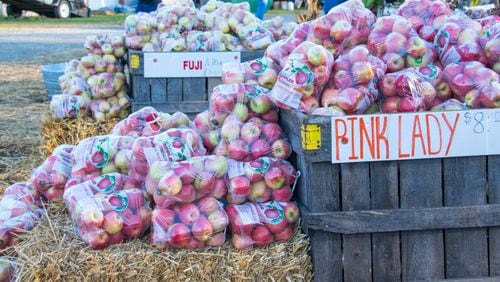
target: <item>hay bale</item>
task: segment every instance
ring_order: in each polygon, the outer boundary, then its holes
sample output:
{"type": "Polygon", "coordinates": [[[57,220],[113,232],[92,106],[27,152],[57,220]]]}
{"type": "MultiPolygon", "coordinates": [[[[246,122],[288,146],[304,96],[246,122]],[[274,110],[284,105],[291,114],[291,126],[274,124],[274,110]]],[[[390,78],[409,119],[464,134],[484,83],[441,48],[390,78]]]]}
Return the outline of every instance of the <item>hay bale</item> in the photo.
{"type": "Polygon", "coordinates": [[[42,142],[42,146],[41,148],[42,152],[45,156],[49,156],[56,147],[63,144],[76,144],[81,140],[88,137],[107,134],[113,129],[114,125],[118,123],[119,119],[115,119],[104,122],[98,122],[89,117],[78,117],[80,118],[58,120],[53,117],[51,113],[48,113],[44,116],[41,128],[42,142]]]}
{"type": "Polygon", "coordinates": [[[238,252],[228,243],[223,247],[197,251],[176,250],[161,252],[148,244],[147,237],[98,251],[87,248],[73,233],[70,218],[63,204],[52,204],[48,209],[47,219],[25,235],[13,249],[19,258],[17,262],[19,266],[18,281],[27,281],[66,280],[77,281],[213,281],[312,281],[312,264],[309,254],[309,240],[297,229],[292,241],[287,243],[276,243],[266,248],[259,248],[249,251],[238,252]]]}

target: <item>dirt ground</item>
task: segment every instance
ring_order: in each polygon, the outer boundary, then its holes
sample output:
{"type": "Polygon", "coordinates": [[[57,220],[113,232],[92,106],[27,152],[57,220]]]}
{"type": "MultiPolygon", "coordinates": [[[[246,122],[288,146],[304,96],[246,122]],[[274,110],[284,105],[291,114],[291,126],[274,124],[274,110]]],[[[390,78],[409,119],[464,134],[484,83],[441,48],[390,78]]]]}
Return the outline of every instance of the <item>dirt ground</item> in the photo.
{"type": "Polygon", "coordinates": [[[45,88],[42,79],[40,67],[45,64],[60,63],[85,55],[83,44],[86,36],[104,33],[121,33],[121,26],[95,27],[24,27],[6,28],[0,26],[0,191],[15,182],[28,180],[30,171],[43,161],[39,148],[40,144],[40,127],[43,115],[50,109],[45,88]]]}

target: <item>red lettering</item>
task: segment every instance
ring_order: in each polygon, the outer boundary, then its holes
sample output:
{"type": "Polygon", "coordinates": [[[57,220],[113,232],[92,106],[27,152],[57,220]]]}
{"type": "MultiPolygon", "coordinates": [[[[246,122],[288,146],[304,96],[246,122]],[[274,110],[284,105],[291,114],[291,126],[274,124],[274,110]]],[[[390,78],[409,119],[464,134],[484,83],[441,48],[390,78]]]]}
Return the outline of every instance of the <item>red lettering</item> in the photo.
{"type": "Polygon", "coordinates": [[[188,61],[183,61],[183,69],[185,70],[188,65],[188,61]]]}
{"type": "Polygon", "coordinates": [[[452,127],[448,120],[445,113],[442,113],[442,116],[447,126],[450,131],[450,136],[447,148],[445,154],[447,157],[452,144],[455,132],[459,118],[459,113],[456,114],[456,118],[455,119],[454,124],[452,127]]]}
{"type": "Polygon", "coordinates": [[[387,116],[383,117],[384,121],[382,131],[380,128],[380,118],[378,115],[376,118],[376,130],[377,154],[377,159],[381,159],[380,152],[380,147],[381,141],[385,142],[386,152],[386,159],[389,159],[389,145],[387,136],[385,134],[387,127],[387,116]]]}
{"type": "Polygon", "coordinates": [[[342,119],[335,119],[335,133],[336,153],[336,160],[340,160],[340,143],[341,141],[346,139],[346,131],[347,126],[346,122],[342,119]],[[342,123],[344,129],[342,134],[339,133],[339,124],[342,123]]]}
{"type": "Polygon", "coordinates": [[[420,117],[419,115],[415,115],[414,120],[413,127],[412,142],[412,146],[411,144],[412,152],[411,154],[414,158],[415,154],[415,143],[416,139],[420,139],[420,142],[422,146],[422,150],[424,155],[428,154],[426,152],[425,145],[420,122],[420,117]],[[417,130],[418,128],[418,132],[417,134],[417,130]]]}
{"type": "MultiPolygon", "coordinates": [[[[427,114],[426,117],[427,137],[428,144],[428,149],[429,155],[437,155],[440,153],[442,146],[442,132],[440,124],[438,119],[435,115],[431,114],[427,114]],[[438,131],[439,143],[439,147],[436,151],[432,151],[431,137],[430,126],[430,120],[431,116],[434,119],[437,125],[438,131]]],[[[435,132],[431,133],[434,134],[434,133],[435,132]]]]}
{"type": "Polygon", "coordinates": [[[371,137],[369,136],[364,119],[365,118],[360,118],[360,156],[362,160],[364,157],[364,143],[365,137],[370,151],[370,153],[372,158],[375,158],[374,136],[374,119],[372,115],[371,120],[371,137]]]}
{"type": "Polygon", "coordinates": [[[402,132],[402,115],[398,116],[398,154],[399,158],[406,158],[410,156],[410,154],[408,153],[403,154],[401,150],[402,148],[402,142],[401,138],[402,132]]]}
{"type": "Polygon", "coordinates": [[[350,118],[346,118],[351,122],[351,155],[349,156],[349,160],[356,160],[360,158],[355,154],[355,134],[354,136],[355,130],[355,121],[359,118],[355,117],[348,117],[350,118]]]}

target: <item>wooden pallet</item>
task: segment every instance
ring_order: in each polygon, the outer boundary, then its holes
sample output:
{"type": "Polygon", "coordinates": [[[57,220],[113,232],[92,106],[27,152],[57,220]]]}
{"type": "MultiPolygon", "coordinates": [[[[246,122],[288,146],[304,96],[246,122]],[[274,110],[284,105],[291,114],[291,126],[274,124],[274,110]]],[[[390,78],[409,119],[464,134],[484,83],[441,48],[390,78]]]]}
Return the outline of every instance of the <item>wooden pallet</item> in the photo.
{"type": "Polygon", "coordinates": [[[299,180],[298,193],[304,227],[310,237],[315,281],[401,281],[455,279],[464,278],[479,281],[500,281],[500,196],[500,156],[486,156],[416,160],[331,164],[331,119],[327,117],[312,117],[293,111],[281,111],[282,124],[295,152],[293,161],[302,174],[299,180]],[[311,146],[307,130],[309,124],[321,131],[320,140],[311,146]]]}

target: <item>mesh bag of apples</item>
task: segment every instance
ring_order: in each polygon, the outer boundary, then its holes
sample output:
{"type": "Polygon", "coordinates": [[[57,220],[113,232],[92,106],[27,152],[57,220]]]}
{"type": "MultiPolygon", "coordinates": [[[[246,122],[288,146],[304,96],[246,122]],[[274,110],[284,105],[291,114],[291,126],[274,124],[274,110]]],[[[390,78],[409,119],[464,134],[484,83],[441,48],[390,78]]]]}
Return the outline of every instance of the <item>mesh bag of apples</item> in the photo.
{"type": "Polygon", "coordinates": [[[0,201],[0,252],[10,246],[15,245],[18,238],[23,232],[31,230],[38,221],[42,220],[45,212],[41,207],[40,196],[30,183],[16,183],[6,188],[0,201]]]}

